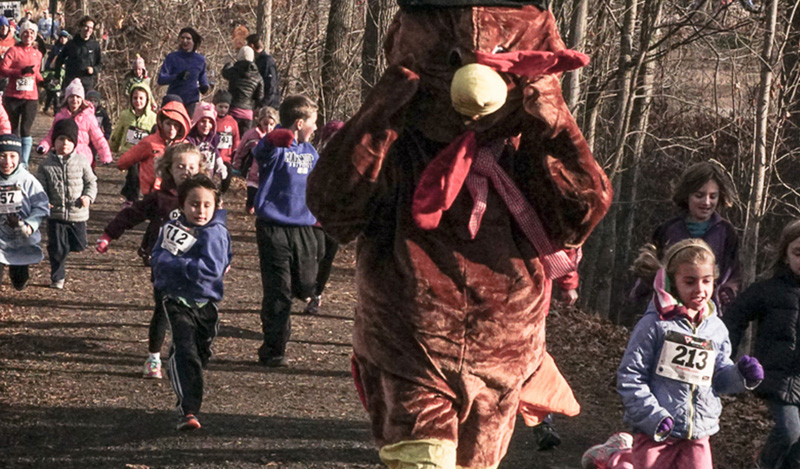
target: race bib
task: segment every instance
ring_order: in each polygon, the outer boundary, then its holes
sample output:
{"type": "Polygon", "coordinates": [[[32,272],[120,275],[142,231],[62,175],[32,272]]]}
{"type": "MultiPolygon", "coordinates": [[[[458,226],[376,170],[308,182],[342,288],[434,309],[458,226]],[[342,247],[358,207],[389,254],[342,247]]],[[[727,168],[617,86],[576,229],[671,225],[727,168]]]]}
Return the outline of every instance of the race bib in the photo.
{"type": "Polygon", "coordinates": [[[126,142],[131,145],[135,145],[139,143],[144,137],[149,134],[143,130],[132,127],[129,127],[126,138],[126,142]]]}
{"type": "Polygon", "coordinates": [[[231,133],[221,133],[220,136],[220,140],[218,145],[218,149],[230,149],[232,146],[233,139],[231,133]]]}
{"type": "Polygon", "coordinates": [[[34,81],[33,77],[29,76],[25,76],[17,79],[16,82],[16,91],[33,91],[34,87],[34,81]]]}
{"type": "Polygon", "coordinates": [[[18,213],[22,207],[22,202],[23,196],[22,191],[18,186],[15,185],[11,186],[0,186],[0,214],[5,214],[18,213]]]}
{"type": "Polygon", "coordinates": [[[170,224],[165,224],[162,240],[161,247],[177,257],[185,253],[196,243],[197,239],[184,227],[179,224],[170,224]]]}
{"type": "Polygon", "coordinates": [[[718,352],[714,351],[712,342],[706,339],[673,331],[669,331],[666,336],[660,357],[657,365],[656,374],[668,378],[694,385],[707,386],[711,385],[718,352]]]}

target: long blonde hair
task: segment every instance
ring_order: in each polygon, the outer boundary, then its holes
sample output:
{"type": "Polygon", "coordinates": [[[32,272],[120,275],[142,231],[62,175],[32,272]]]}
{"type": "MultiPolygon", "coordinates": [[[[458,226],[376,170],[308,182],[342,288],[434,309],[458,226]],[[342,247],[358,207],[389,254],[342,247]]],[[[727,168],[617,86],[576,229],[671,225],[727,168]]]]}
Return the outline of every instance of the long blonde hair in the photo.
{"type": "Polygon", "coordinates": [[[198,155],[199,159],[198,173],[203,173],[207,172],[206,164],[202,155],[195,145],[187,142],[182,142],[168,147],[162,157],[156,160],[156,173],[163,179],[168,179],[175,184],[174,177],[171,172],[171,167],[175,157],[182,154],[189,153],[198,155]]]}
{"type": "Polygon", "coordinates": [[[648,244],[641,248],[638,256],[633,264],[632,269],[637,276],[646,279],[653,279],[660,268],[664,268],[673,286],[674,284],[674,276],[681,264],[701,265],[710,262],[714,267],[714,278],[719,276],[715,255],[710,247],[704,240],[697,238],[688,238],[671,245],[664,254],[663,259],[658,259],[656,247],[652,244],[648,244]]]}

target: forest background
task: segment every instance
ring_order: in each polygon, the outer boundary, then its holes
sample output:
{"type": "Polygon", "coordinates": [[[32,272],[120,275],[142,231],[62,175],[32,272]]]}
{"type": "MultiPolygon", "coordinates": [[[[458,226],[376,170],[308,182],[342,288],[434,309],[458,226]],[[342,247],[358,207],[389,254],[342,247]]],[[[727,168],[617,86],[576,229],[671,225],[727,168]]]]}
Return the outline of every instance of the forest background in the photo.
{"type": "MultiPolygon", "coordinates": [[[[676,213],[670,200],[672,184],[690,163],[712,160],[723,164],[734,183],[738,197],[733,206],[722,211],[740,234],[740,256],[748,284],[763,270],[782,226],[793,217],[800,217],[800,169],[798,165],[800,113],[797,94],[800,81],[800,0],[573,0],[552,0],[551,5],[567,47],[589,54],[592,64],[563,78],[564,95],[596,157],[604,167],[616,190],[611,211],[585,245],[581,287],[582,307],[616,323],[630,325],[636,312],[623,307],[623,299],[634,282],[629,267],[639,248],[649,240],[656,226],[676,213]]],[[[103,37],[104,67],[99,86],[114,117],[124,105],[123,77],[137,53],[145,58],[150,76],[155,76],[166,54],[176,49],[178,29],[191,24],[204,38],[199,51],[207,57],[210,78],[219,87],[228,88],[219,71],[236,56],[234,32],[240,25],[260,34],[279,67],[283,96],[300,92],[319,102],[321,122],[352,116],[385,67],[381,49],[382,37],[398,7],[392,0],[70,0],[63,5],[69,29],[86,12],[98,20],[98,36],[103,37]]],[[[152,81],[158,98],[165,92],[152,81]]]]}

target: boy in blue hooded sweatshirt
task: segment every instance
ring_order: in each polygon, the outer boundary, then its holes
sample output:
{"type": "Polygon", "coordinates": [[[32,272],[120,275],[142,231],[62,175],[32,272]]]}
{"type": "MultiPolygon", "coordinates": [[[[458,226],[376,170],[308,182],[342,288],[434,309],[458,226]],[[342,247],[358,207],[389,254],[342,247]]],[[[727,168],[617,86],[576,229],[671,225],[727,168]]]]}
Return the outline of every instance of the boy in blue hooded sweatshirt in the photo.
{"type": "Polygon", "coordinates": [[[285,351],[290,334],[290,315],[293,296],[302,299],[311,297],[315,289],[319,255],[314,226],[316,220],[306,205],[306,181],[319,157],[310,140],[317,127],[317,106],[305,96],[289,96],[282,102],[279,112],[281,128],[274,130],[261,140],[253,152],[259,168],[259,186],[254,199],[256,222],[256,238],[258,247],[263,293],[261,316],[264,341],[258,352],[259,362],[269,367],[287,366],[285,351]]]}
{"type": "Polygon", "coordinates": [[[163,304],[170,323],[172,340],[168,365],[171,384],[178,398],[178,407],[182,413],[177,430],[193,430],[202,427],[197,417],[203,400],[203,371],[212,354],[211,348],[218,329],[218,303],[223,298],[223,277],[231,262],[231,238],[226,226],[226,211],[218,208],[220,202],[219,193],[213,181],[203,174],[198,174],[181,183],[178,189],[178,199],[182,212],[178,219],[169,221],[163,226],[152,252],[152,265],[155,290],[161,291],[163,304]]]}

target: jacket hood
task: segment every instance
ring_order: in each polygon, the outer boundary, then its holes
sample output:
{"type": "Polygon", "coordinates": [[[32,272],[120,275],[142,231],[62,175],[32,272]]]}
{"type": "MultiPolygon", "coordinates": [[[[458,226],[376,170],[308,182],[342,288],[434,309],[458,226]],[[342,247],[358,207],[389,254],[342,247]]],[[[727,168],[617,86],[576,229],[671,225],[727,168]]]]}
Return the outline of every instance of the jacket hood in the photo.
{"type": "MultiPolygon", "coordinates": [[[[199,228],[203,229],[210,228],[214,226],[221,225],[225,226],[227,218],[227,211],[221,208],[217,208],[211,220],[205,225],[199,228]]],[[[184,225],[195,226],[188,223],[184,214],[182,212],[179,219],[184,225]]]]}
{"type": "Polygon", "coordinates": [[[202,118],[206,117],[210,118],[212,123],[212,127],[210,135],[213,135],[216,131],[216,127],[217,113],[214,105],[210,103],[204,102],[200,102],[196,105],[192,119],[192,129],[195,129],[196,125],[202,118]]]}
{"type": "Polygon", "coordinates": [[[147,99],[145,106],[145,110],[150,106],[153,101],[152,93],[150,88],[146,82],[142,81],[142,82],[132,85],[130,89],[129,102],[131,109],[133,109],[132,100],[133,92],[136,90],[141,90],[146,93],[147,99]]]}
{"type": "Polygon", "coordinates": [[[176,140],[183,140],[191,127],[188,114],[183,104],[176,101],[172,101],[163,106],[158,112],[157,117],[159,135],[163,136],[161,126],[163,119],[171,119],[177,121],[180,125],[182,129],[178,134],[176,140]]]}

